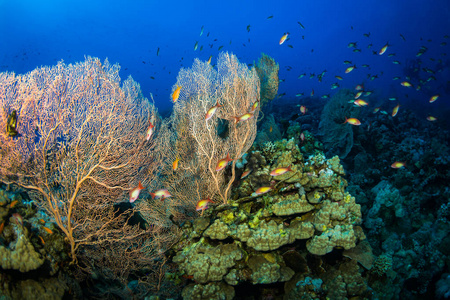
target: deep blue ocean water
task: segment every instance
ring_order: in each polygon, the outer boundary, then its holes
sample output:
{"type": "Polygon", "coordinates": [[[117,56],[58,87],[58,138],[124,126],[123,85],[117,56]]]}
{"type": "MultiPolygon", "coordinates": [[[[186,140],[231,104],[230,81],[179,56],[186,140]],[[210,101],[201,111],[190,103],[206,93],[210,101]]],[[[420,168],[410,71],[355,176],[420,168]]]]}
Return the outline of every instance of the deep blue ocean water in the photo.
{"type": "Polygon", "coordinates": [[[428,1],[250,1],[170,1],[12,1],[0,0],[0,71],[28,72],[41,65],[53,65],[62,60],[67,63],[82,61],[87,54],[121,64],[121,79],[131,75],[140,84],[145,96],[153,93],[160,112],[171,108],[170,93],[180,67],[191,67],[194,57],[206,60],[213,55],[213,64],[220,50],[234,52],[242,62],[252,64],[263,52],[273,57],[280,65],[280,82],[279,94],[284,94],[286,99],[303,92],[307,97],[313,88],[316,96],[332,94],[331,84],[338,82],[341,87],[354,88],[355,84],[364,83],[366,89],[375,91],[384,97],[397,97],[403,109],[409,107],[424,115],[431,114],[444,122],[448,113],[450,66],[450,40],[444,37],[450,34],[450,4],[446,0],[428,1]],[[421,85],[421,91],[399,85],[405,78],[404,68],[418,58],[421,63],[418,78],[425,80],[432,74],[436,79],[421,85]],[[346,59],[358,67],[349,74],[344,74],[346,59]],[[389,46],[384,55],[374,55],[373,51],[379,51],[387,42],[389,46]],[[440,94],[441,98],[431,105],[427,101],[433,94],[440,94]],[[285,44],[279,45],[280,37],[287,32],[291,33],[285,44]],[[428,50],[419,57],[415,56],[423,45],[428,50]],[[321,83],[316,78],[323,70],[327,70],[321,83]],[[356,42],[357,53],[347,46],[351,42],[356,42]],[[427,73],[424,68],[432,70],[435,74],[427,73]],[[371,81],[368,75],[378,77],[371,81]],[[343,76],[342,82],[334,76],[343,76]],[[305,77],[298,79],[299,75],[305,73],[305,77]],[[193,51],[197,41],[198,49],[193,51]],[[310,74],[317,75],[310,80],[310,74]],[[396,75],[402,79],[393,80],[396,75]]]}

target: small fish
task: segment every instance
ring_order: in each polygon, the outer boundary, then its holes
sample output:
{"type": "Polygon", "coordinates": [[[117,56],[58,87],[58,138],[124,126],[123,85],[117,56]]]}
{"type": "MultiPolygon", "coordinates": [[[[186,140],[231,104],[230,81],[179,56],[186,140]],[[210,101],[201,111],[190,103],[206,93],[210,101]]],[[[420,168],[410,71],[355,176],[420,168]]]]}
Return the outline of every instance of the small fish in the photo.
{"type": "Polygon", "coordinates": [[[383,47],[379,50],[378,55],[383,55],[386,51],[389,45],[387,42],[383,47]]]}
{"type": "Polygon", "coordinates": [[[361,125],[361,123],[358,119],[354,118],[349,118],[345,117],[345,122],[343,124],[347,123],[352,125],[357,126],[361,125]]]}
{"type": "Polygon", "coordinates": [[[166,190],[168,189],[158,189],[160,190],[156,190],[154,193],[150,193],[152,199],[160,199],[161,197],[161,201],[165,199],[166,198],[172,197],[172,195],[166,190]]]}
{"type": "Polygon", "coordinates": [[[303,143],[305,139],[305,135],[303,131],[300,135],[300,139],[302,143],[303,143]]]}
{"type": "Polygon", "coordinates": [[[5,222],[4,220],[0,225],[0,234],[1,234],[4,228],[5,222]]]}
{"type": "Polygon", "coordinates": [[[391,101],[395,101],[398,99],[395,97],[391,97],[387,99],[391,101]]]}
{"type": "Polygon", "coordinates": [[[390,57],[392,57],[396,55],[395,53],[391,53],[387,56],[390,57]]]}
{"type": "Polygon", "coordinates": [[[39,221],[43,224],[45,224],[46,223],[44,219],[39,219],[39,221]]]}
{"type": "Polygon", "coordinates": [[[210,203],[214,203],[213,202],[210,198],[206,199],[198,201],[197,205],[196,206],[196,211],[200,211],[201,210],[203,214],[203,211],[208,208],[208,204],[210,203]]]}
{"type": "Polygon", "coordinates": [[[398,61],[394,60],[393,63],[394,64],[399,65],[402,64],[398,61]]]}
{"type": "Polygon", "coordinates": [[[213,55],[211,55],[208,60],[207,63],[210,64],[211,64],[212,56],[213,55]]]}
{"type": "Polygon", "coordinates": [[[315,73],[310,73],[310,77],[309,78],[311,79],[315,77],[315,73]]]}
{"type": "Polygon", "coordinates": [[[377,108],[374,108],[373,112],[374,114],[378,112],[380,109],[380,107],[375,107],[377,108]]]}
{"type": "Polygon", "coordinates": [[[393,76],[393,80],[399,80],[401,78],[399,76],[395,76],[394,78],[393,76]]]}
{"type": "Polygon", "coordinates": [[[281,45],[287,40],[289,33],[290,32],[288,32],[284,34],[281,38],[279,42],[279,45],[281,45]]]}
{"type": "Polygon", "coordinates": [[[196,51],[198,47],[198,42],[197,40],[194,46],[194,51],[196,51]]]}
{"type": "Polygon", "coordinates": [[[362,67],[367,68],[371,67],[367,64],[363,64],[362,67]]]}
{"type": "Polygon", "coordinates": [[[401,34],[400,33],[400,37],[401,37],[403,41],[406,41],[405,37],[401,34]]]}
{"type": "Polygon", "coordinates": [[[354,51],[352,52],[359,53],[361,52],[361,49],[359,49],[356,48],[352,50],[354,51]]]}
{"type": "Polygon", "coordinates": [[[13,213],[15,214],[12,214],[13,220],[17,225],[23,225],[23,219],[21,215],[17,213],[13,213]]]}
{"type": "Polygon", "coordinates": [[[148,142],[151,137],[154,131],[154,125],[150,122],[149,121],[149,126],[147,130],[146,140],[147,140],[148,142]]]}
{"type": "Polygon", "coordinates": [[[350,48],[356,48],[357,46],[357,42],[350,42],[347,47],[350,48]]]}
{"type": "Polygon", "coordinates": [[[17,200],[15,200],[10,203],[10,207],[11,209],[15,207],[19,201],[17,200]]]}
{"type": "Polygon", "coordinates": [[[346,61],[345,59],[344,64],[352,64],[352,62],[347,60],[346,61]]]}
{"type": "Polygon", "coordinates": [[[350,73],[352,71],[356,68],[356,65],[355,65],[348,67],[345,71],[346,74],[350,73]]]}
{"type": "Polygon", "coordinates": [[[300,111],[303,115],[306,114],[307,110],[306,106],[302,106],[304,105],[300,106],[300,111]]]}
{"type": "Polygon", "coordinates": [[[49,234],[53,234],[53,232],[50,228],[46,227],[43,227],[44,230],[49,234]]]}
{"type": "Polygon", "coordinates": [[[434,102],[438,99],[440,95],[438,94],[437,94],[433,96],[429,99],[429,103],[433,103],[434,102]]]}
{"type": "Polygon", "coordinates": [[[252,193],[253,198],[255,196],[261,195],[267,193],[273,189],[273,187],[271,186],[264,186],[266,187],[262,187],[258,188],[254,193],[252,193]]]}
{"type": "Polygon", "coordinates": [[[271,126],[270,125],[269,132],[272,132],[273,131],[273,127],[271,126]]]}
{"type": "Polygon", "coordinates": [[[335,89],[339,87],[339,84],[338,83],[334,83],[331,85],[331,89],[335,89]]]}
{"type": "Polygon", "coordinates": [[[365,91],[364,94],[365,97],[367,97],[371,95],[372,93],[372,91],[365,91]]]}
{"type": "Polygon", "coordinates": [[[359,91],[359,93],[358,91],[354,97],[354,99],[357,99],[362,95],[363,91],[359,91]]]}
{"type": "Polygon", "coordinates": [[[393,116],[391,117],[395,117],[398,113],[400,105],[398,103],[397,107],[396,105],[393,110],[391,115],[393,116]]]}
{"type": "Polygon", "coordinates": [[[305,76],[306,76],[306,73],[302,73],[304,74],[300,74],[298,77],[298,79],[300,79],[305,76]]]}
{"type": "Polygon", "coordinates": [[[203,45],[201,45],[199,50],[202,51],[203,49],[203,45]]]}
{"type": "Polygon", "coordinates": [[[369,33],[365,33],[362,35],[368,38],[370,37],[370,32],[369,33]]]}
{"type": "Polygon", "coordinates": [[[361,99],[359,99],[355,101],[354,102],[355,105],[360,107],[365,106],[369,105],[368,104],[367,102],[361,99]]]}
{"type": "Polygon", "coordinates": [[[141,183],[142,182],[139,182],[137,187],[130,191],[129,196],[130,196],[129,200],[131,204],[132,203],[138,199],[140,193],[144,188],[141,183]]]}
{"type": "Polygon", "coordinates": [[[391,168],[398,169],[403,167],[407,164],[405,162],[401,162],[398,161],[394,162],[392,165],[391,163],[391,168]]]}
{"type": "Polygon", "coordinates": [[[179,160],[178,156],[173,163],[172,168],[173,166],[173,171],[176,171],[178,168],[180,158],[179,160]]]}
{"type": "Polygon", "coordinates": [[[312,89],[310,95],[310,97],[313,97],[314,95],[314,89],[312,89]]]}
{"type": "Polygon", "coordinates": [[[156,55],[159,56],[160,48],[158,46],[157,50],[156,55]]]}
{"type": "Polygon", "coordinates": [[[401,81],[401,85],[405,87],[412,87],[412,84],[407,81],[403,81],[402,83],[401,81]]]}
{"type": "Polygon", "coordinates": [[[305,29],[304,25],[299,21],[297,21],[297,22],[302,29],[305,29]]]}
{"type": "Polygon", "coordinates": [[[277,168],[270,172],[270,175],[273,176],[277,176],[282,175],[288,172],[292,171],[291,166],[291,165],[287,167],[281,167],[277,168]]]}
{"type": "Polygon", "coordinates": [[[38,235],[40,236],[38,236],[42,244],[45,245],[45,241],[44,240],[42,237],[43,236],[38,235]]]}
{"type": "Polygon", "coordinates": [[[254,113],[258,107],[259,105],[259,101],[255,101],[250,109],[250,113],[254,113]]]}
{"type": "Polygon", "coordinates": [[[201,37],[204,31],[204,26],[202,26],[201,29],[200,35],[201,37]]]}
{"type": "Polygon", "coordinates": [[[364,85],[362,84],[358,84],[355,88],[355,90],[360,91],[362,91],[364,89],[364,85]]]}
{"type": "Polygon", "coordinates": [[[343,80],[344,79],[340,76],[337,76],[336,74],[335,78],[339,80],[343,80]]]}
{"type": "Polygon", "coordinates": [[[233,117],[235,121],[235,123],[237,123],[241,121],[245,121],[253,118],[254,116],[254,114],[252,113],[247,113],[245,114],[244,114],[238,117],[233,117]]]}
{"type": "Polygon", "coordinates": [[[291,44],[287,45],[289,48],[293,48],[293,45],[289,45],[291,44]]]}
{"type": "Polygon", "coordinates": [[[207,112],[205,116],[205,119],[206,121],[210,119],[215,113],[217,109],[218,108],[223,106],[219,104],[219,100],[217,98],[217,102],[216,105],[212,106],[207,112]]]}
{"type": "Polygon", "coordinates": [[[172,99],[174,103],[178,100],[180,93],[182,87],[177,85],[177,86],[173,93],[172,94],[172,99]]]}
{"type": "Polygon", "coordinates": [[[437,118],[433,116],[429,115],[431,116],[429,116],[426,118],[427,120],[432,122],[437,120],[437,118]]]}
{"type": "Polygon", "coordinates": [[[266,18],[268,19],[272,19],[273,17],[273,15],[272,15],[268,17],[266,18]]]}
{"type": "Polygon", "coordinates": [[[323,94],[321,98],[324,99],[329,99],[330,98],[330,94],[325,94],[324,96],[323,94]]]}
{"type": "Polygon", "coordinates": [[[232,159],[230,158],[229,153],[226,154],[228,155],[224,158],[218,161],[215,169],[217,172],[223,170],[232,159]]]}
{"type": "Polygon", "coordinates": [[[244,171],[241,176],[240,179],[243,179],[249,176],[249,174],[253,171],[251,170],[246,170],[248,171],[244,171]]]}
{"type": "Polygon", "coordinates": [[[299,93],[294,96],[299,97],[300,97],[304,95],[304,93],[299,93]]]}

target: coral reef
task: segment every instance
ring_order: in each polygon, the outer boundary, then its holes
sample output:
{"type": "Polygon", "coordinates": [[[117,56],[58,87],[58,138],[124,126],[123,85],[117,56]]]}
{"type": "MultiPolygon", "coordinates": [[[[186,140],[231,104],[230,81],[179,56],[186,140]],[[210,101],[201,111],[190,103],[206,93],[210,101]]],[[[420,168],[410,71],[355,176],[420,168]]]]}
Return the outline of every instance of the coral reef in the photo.
{"type": "Polygon", "coordinates": [[[278,74],[279,70],[279,66],[274,59],[267,55],[263,53],[256,64],[256,69],[260,82],[261,89],[260,92],[261,106],[267,105],[270,101],[274,99],[277,94],[278,90],[279,80],[278,74]]]}
{"type": "MultiPolygon", "coordinates": [[[[219,283],[225,292],[248,282],[253,285],[281,283],[296,280],[295,288],[287,294],[294,295],[306,290],[333,296],[335,278],[342,277],[344,288],[341,295],[366,295],[367,286],[359,271],[356,259],[346,263],[343,256],[340,263],[332,267],[336,274],[332,272],[327,277],[320,272],[310,272],[317,277],[302,278],[306,275],[298,272],[298,260],[291,257],[300,255],[307,266],[302,267],[313,269],[318,259],[336,249],[351,249],[366,238],[360,226],[361,216],[359,205],[355,203],[355,198],[345,192],[346,182],[342,177],[344,173],[338,157],[327,160],[323,155],[312,156],[307,159],[303,157],[297,144],[291,139],[267,144],[263,147],[250,152],[248,158],[253,170],[249,177],[241,181],[236,193],[248,195],[236,200],[229,205],[224,205],[205,211],[204,217],[186,223],[183,227],[185,237],[176,248],[181,248],[172,260],[180,265],[181,274],[193,280],[183,291],[184,299],[206,299],[219,283]],[[291,164],[292,171],[276,177],[268,176],[270,170],[291,164]],[[250,192],[261,185],[272,185],[272,191],[263,195],[255,195],[250,192]],[[343,269],[352,267],[351,278],[343,269]]],[[[285,299],[298,299],[293,296],[285,299]]]]}

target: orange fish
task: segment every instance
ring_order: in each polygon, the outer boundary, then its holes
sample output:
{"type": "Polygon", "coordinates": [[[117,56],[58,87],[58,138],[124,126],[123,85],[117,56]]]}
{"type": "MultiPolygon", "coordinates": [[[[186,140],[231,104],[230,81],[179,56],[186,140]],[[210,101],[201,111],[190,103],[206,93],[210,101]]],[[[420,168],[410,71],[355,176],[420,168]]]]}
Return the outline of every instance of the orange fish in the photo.
{"type": "Polygon", "coordinates": [[[385,45],[380,49],[378,53],[379,55],[383,55],[386,51],[389,45],[388,44],[387,42],[386,45],[385,45]]]}
{"type": "Polygon", "coordinates": [[[53,231],[47,227],[43,227],[44,230],[49,234],[53,234],[53,231]]]}
{"type": "Polygon", "coordinates": [[[0,235],[2,232],[4,227],[5,221],[3,221],[0,225],[0,235]]]}
{"type": "Polygon", "coordinates": [[[301,105],[303,106],[300,107],[300,111],[303,115],[306,114],[307,110],[306,106],[301,105]]]}
{"type": "Polygon", "coordinates": [[[43,219],[39,219],[40,222],[44,224],[45,224],[45,220],[43,219]]]}
{"type": "Polygon", "coordinates": [[[173,169],[175,172],[178,168],[179,160],[178,156],[173,163],[173,169]]]}
{"type": "Polygon", "coordinates": [[[39,237],[42,244],[45,245],[45,242],[43,238],[39,235],[38,237],[39,237]]]}
{"type": "Polygon", "coordinates": [[[254,114],[252,113],[247,113],[243,115],[242,115],[239,117],[232,117],[235,119],[235,123],[237,123],[241,121],[245,121],[253,118],[254,116],[254,114]]]}
{"type": "Polygon", "coordinates": [[[402,83],[401,81],[401,85],[405,87],[412,87],[412,84],[407,81],[403,81],[402,83]]]}
{"type": "Polygon", "coordinates": [[[281,45],[287,40],[289,33],[290,32],[288,32],[284,34],[281,38],[279,42],[279,45],[281,45]]]}
{"type": "Polygon", "coordinates": [[[256,196],[261,195],[267,193],[273,189],[273,187],[271,186],[267,186],[265,187],[261,187],[257,189],[253,194],[252,192],[252,196],[256,196]]]}
{"type": "Polygon", "coordinates": [[[429,115],[431,116],[429,116],[426,118],[427,120],[432,122],[437,120],[437,118],[433,116],[429,115]]]}
{"type": "Polygon", "coordinates": [[[182,87],[177,85],[177,87],[173,93],[172,95],[172,99],[174,103],[178,100],[180,93],[182,87]]]}
{"type": "Polygon", "coordinates": [[[150,122],[149,121],[149,126],[147,130],[146,140],[148,141],[152,135],[154,130],[153,127],[154,129],[154,125],[150,122]]]}
{"type": "Polygon", "coordinates": [[[10,203],[10,208],[14,208],[18,202],[18,200],[15,200],[10,203]]]}
{"type": "Polygon", "coordinates": [[[253,171],[251,170],[246,170],[248,171],[244,171],[241,176],[240,179],[243,179],[247,177],[248,175],[249,177],[249,174],[253,171]]]}
{"type": "Polygon", "coordinates": [[[196,210],[199,211],[201,210],[202,212],[202,214],[204,210],[208,208],[208,204],[211,203],[212,203],[214,202],[209,199],[209,198],[207,199],[206,199],[198,201],[197,205],[196,206],[196,210]]]}
{"type": "Polygon", "coordinates": [[[216,105],[212,106],[207,112],[205,116],[205,120],[209,120],[215,113],[217,109],[218,108],[222,106],[222,105],[219,104],[219,100],[217,98],[217,102],[216,105]]]}
{"type": "Polygon", "coordinates": [[[354,118],[347,118],[346,116],[345,121],[343,124],[347,123],[353,125],[357,126],[361,125],[361,123],[358,119],[354,118]]]}
{"type": "Polygon", "coordinates": [[[398,111],[400,106],[398,103],[397,107],[396,105],[393,110],[391,115],[393,116],[391,117],[395,117],[398,113],[398,111]]]}
{"type": "Polygon", "coordinates": [[[161,189],[154,192],[155,193],[150,193],[152,199],[157,199],[161,198],[161,200],[163,200],[172,196],[167,190],[168,189],[161,189]]]}
{"type": "Polygon", "coordinates": [[[355,101],[354,102],[355,105],[360,107],[365,106],[369,105],[368,104],[367,102],[361,99],[359,99],[355,101]]]}
{"type": "Polygon", "coordinates": [[[250,113],[254,113],[259,105],[259,101],[255,101],[250,110],[250,113]]]}
{"type": "Polygon", "coordinates": [[[277,176],[282,175],[290,171],[292,171],[291,166],[291,165],[287,167],[281,167],[277,168],[270,172],[270,175],[273,176],[277,176]]]}
{"type": "Polygon", "coordinates": [[[398,161],[394,162],[391,166],[391,168],[398,169],[403,167],[407,164],[405,162],[401,162],[398,161]]]}
{"type": "Polygon", "coordinates": [[[214,170],[219,171],[220,171],[224,169],[227,166],[228,162],[232,161],[232,160],[229,155],[229,153],[226,154],[228,155],[224,158],[218,161],[217,166],[216,164],[216,169],[214,170]]]}
{"type": "Polygon", "coordinates": [[[434,102],[438,99],[440,95],[438,94],[433,96],[429,99],[429,103],[433,103],[434,102]]]}
{"type": "Polygon", "coordinates": [[[356,65],[348,67],[345,71],[346,74],[351,72],[352,71],[356,68],[356,65]]]}
{"type": "Polygon", "coordinates": [[[130,198],[129,200],[131,204],[132,203],[139,198],[140,191],[144,189],[144,188],[139,180],[138,186],[132,190],[131,190],[129,194],[130,198]]]}

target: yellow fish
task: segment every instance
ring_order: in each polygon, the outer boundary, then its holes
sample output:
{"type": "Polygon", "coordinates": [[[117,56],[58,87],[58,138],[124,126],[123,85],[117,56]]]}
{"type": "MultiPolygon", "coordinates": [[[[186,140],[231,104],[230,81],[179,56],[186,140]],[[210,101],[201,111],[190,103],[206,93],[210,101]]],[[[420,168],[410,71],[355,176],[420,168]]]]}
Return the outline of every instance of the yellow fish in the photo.
{"type": "Polygon", "coordinates": [[[290,32],[288,32],[284,34],[281,38],[279,42],[279,45],[281,45],[287,40],[289,33],[290,32]]]}
{"type": "Polygon", "coordinates": [[[229,155],[229,153],[226,154],[228,155],[224,158],[218,161],[217,166],[216,164],[216,169],[214,170],[219,171],[220,171],[224,169],[227,166],[228,162],[232,161],[232,160],[229,155]]]}
{"type": "Polygon", "coordinates": [[[264,186],[266,187],[261,187],[257,189],[253,194],[252,192],[252,196],[256,196],[261,195],[267,193],[273,189],[273,187],[271,186],[264,186]]]}
{"type": "Polygon", "coordinates": [[[427,117],[427,120],[432,122],[437,120],[437,118],[433,116],[432,117],[431,115],[427,117]]]}
{"type": "Polygon", "coordinates": [[[438,94],[433,96],[429,99],[429,103],[433,103],[434,102],[438,99],[440,95],[438,94]]]}
{"type": "Polygon", "coordinates": [[[196,210],[199,211],[201,210],[202,212],[202,214],[204,210],[208,208],[208,204],[211,203],[212,203],[214,202],[209,199],[209,198],[207,199],[206,199],[198,201],[197,205],[196,206],[196,210]]]}
{"type": "Polygon", "coordinates": [[[211,107],[207,112],[205,116],[205,120],[209,120],[215,113],[217,109],[218,108],[222,106],[222,105],[219,104],[219,100],[217,98],[217,102],[216,105],[211,107]]]}
{"type": "Polygon", "coordinates": [[[347,74],[354,70],[356,67],[356,65],[352,66],[351,66],[346,69],[345,72],[347,74]]]}
{"type": "Polygon", "coordinates": [[[178,100],[180,93],[182,87],[177,85],[177,87],[173,93],[172,95],[172,99],[174,103],[178,100]]]}
{"type": "Polygon", "coordinates": [[[392,112],[392,117],[395,117],[398,113],[398,112],[400,105],[399,104],[395,107],[394,108],[392,112]]]}
{"type": "Polygon", "coordinates": [[[402,83],[401,81],[401,85],[405,87],[412,87],[412,84],[407,81],[403,81],[402,83]]]}

